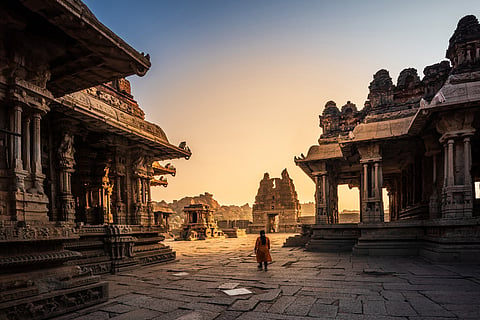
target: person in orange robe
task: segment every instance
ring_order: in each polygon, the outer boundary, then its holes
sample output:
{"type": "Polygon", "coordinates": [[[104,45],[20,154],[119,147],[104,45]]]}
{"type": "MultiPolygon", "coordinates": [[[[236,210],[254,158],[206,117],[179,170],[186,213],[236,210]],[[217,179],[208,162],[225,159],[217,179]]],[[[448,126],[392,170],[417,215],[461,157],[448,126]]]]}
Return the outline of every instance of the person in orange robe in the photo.
{"type": "Polygon", "coordinates": [[[264,270],[267,271],[267,266],[269,261],[270,263],[272,260],[269,250],[270,250],[270,242],[269,238],[265,236],[265,232],[266,231],[262,230],[260,231],[260,235],[256,240],[255,248],[254,250],[256,255],[256,259],[259,264],[258,267],[259,270],[262,270],[262,262],[264,266],[264,270]]]}

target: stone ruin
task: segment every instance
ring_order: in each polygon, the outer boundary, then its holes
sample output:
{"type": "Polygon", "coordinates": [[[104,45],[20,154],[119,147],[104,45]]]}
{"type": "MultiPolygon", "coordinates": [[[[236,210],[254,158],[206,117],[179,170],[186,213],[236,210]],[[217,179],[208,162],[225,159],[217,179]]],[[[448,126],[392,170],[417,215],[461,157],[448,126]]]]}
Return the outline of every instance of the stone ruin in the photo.
{"type": "Polygon", "coordinates": [[[360,112],[349,101],[340,111],[332,101],[328,101],[320,118],[320,125],[323,131],[316,145],[311,146],[306,156],[295,157],[295,162],[315,183],[315,225],[303,228],[304,243],[309,250],[330,251],[346,250],[361,255],[417,255],[434,260],[478,261],[480,256],[480,202],[474,191],[480,180],[480,25],[475,15],[462,18],[449,42],[446,57],[451,61],[443,61],[424,68],[422,79],[414,68],[403,69],[394,85],[387,69],[382,69],[375,73],[369,87],[368,99],[360,112]],[[339,184],[358,188],[360,204],[360,223],[338,224],[338,188],[339,184]],[[388,192],[389,222],[384,222],[383,190],[388,192]]]}
{"type": "Polygon", "coordinates": [[[208,205],[202,204],[192,204],[184,208],[185,218],[178,240],[204,240],[208,238],[216,238],[224,236],[223,232],[219,230],[216,222],[213,216],[213,212],[208,205]]]}
{"type": "Polygon", "coordinates": [[[138,52],[98,21],[80,0],[50,1],[35,0],[25,1],[11,0],[0,3],[0,148],[0,302],[0,319],[46,319],[108,300],[108,284],[95,275],[134,267],[175,260],[175,252],[162,243],[165,221],[155,218],[151,196],[151,186],[167,184],[163,175],[176,173],[172,167],[156,166],[156,161],[190,157],[191,152],[184,141],[178,146],[171,144],[160,127],[145,120],[145,115],[131,93],[130,83],[124,78],[131,75],[144,76],[151,65],[148,55],[138,52]]]}
{"type": "Polygon", "coordinates": [[[249,225],[248,233],[258,233],[261,229],[267,232],[298,232],[298,228],[300,211],[300,205],[293,181],[289,176],[287,170],[283,169],[281,178],[270,178],[268,173],[264,173],[264,178],[260,181],[260,185],[255,200],[252,213],[253,217],[253,223],[249,225]]]}

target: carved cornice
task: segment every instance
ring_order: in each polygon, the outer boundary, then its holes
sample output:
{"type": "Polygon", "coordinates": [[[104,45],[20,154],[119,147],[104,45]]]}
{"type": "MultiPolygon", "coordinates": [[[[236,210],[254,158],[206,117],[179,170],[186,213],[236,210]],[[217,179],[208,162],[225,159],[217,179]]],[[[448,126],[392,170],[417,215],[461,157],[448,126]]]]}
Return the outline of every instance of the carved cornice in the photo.
{"type": "Polygon", "coordinates": [[[53,95],[46,89],[37,86],[31,83],[24,80],[19,79],[15,79],[10,86],[9,91],[9,95],[11,100],[18,102],[24,105],[38,109],[44,113],[46,113],[50,110],[48,106],[53,100],[53,95]]]}
{"type": "Polygon", "coordinates": [[[47,252],[37,253],[33,252],[31,253],[5,257],[0,257],[0,268],[13,268],[18,266],[27,265],[49,263],[63,261],[67,261],[81,256],[81,253],[73,251],[63,250],[64,251],[52,252],[47,252]]]}

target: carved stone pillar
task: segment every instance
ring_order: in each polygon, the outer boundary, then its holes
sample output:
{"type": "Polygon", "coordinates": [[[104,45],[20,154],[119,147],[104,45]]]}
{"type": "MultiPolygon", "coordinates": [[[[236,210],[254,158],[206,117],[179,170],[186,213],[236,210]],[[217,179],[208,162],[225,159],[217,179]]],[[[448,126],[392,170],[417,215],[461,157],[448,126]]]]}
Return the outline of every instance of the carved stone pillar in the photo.
{"type": "Polygon", "coordinates": [[[12,167],[16,170],[23,170],[22,153],[22,142],[21,138],[22,130],[21,131],[22,125],[22,106],[17,105],[12,109],[11,120],[11,131],[18,135],[11,135],[11,163],[12,167]]]}
{"type": "Polygon", "coordinates": [[[439,140],[444,146],[445,158],[444,175],[446,176],[444,185],[442,190],[441,213],[442,218],[447,219],[459,219],[472,217],[473,207],[473,184],[471,176],[471,150],[470,137],[474,135],[475,130],[472,126],[473,118],[473,113],[468,111],[457,111],[454,113],[448,113],[441,116],[437,124],[437,131],[443,135],[439,140]]]}
{"type": "Polygon", "coordinates": [[[378,222],[384,222],[384,215],[382,193],[383,182],[382,161],[379,144],[370,144],[372,145],[360,146],[358,148],[361,158],[360,162],[363,168],[361,188],[362,197],[361,198],[361,221],[365,223],[378,222]]]}
{"type": "Polygon", "coordinates": [[[151,188],[150,179],[146,179],[145,184],[146,191],[147,195],[147,199],[148,215],[148,223],[149,225],[153,225],[154,223],[154,216],[152,200],[151,195],[151,188]]]}
{"type": "Polygon", "coordinates": [[[32,117],[32,125],[33,123],[32,132],[33,143],[32,148],[32,171],[34,175],[34,187],[33,191],[39,194],[44,194],[43,186],[43,182],[45,177],[42,172],[41,155],[41,127],[40,129],[41,113],[35,113],[32,117]]]}
{"type": "Polygon", "coordinates": [[[316,200],[316,212],[315,217],[316,224],[329,224],[328,213],[328,185],[327,172],[325,171],[313,172],[315,177],[316,185],[316,194],[315,192],[316,200]]]}
{"type": "Polygon", "coordinates": [[[30,117],[25,117],[23,120],[22,132],[22,136],[23,158],[23,162],[24,168],[27,172],[31,172],[31,143],[30,138],[31,140],[30,125],[31,121],[30,117]]]}
{"type": "Polygon", "coordinates": [[[68,222],[75,222],[75,200],[72,194],[72,175],[75,170],[74,168],[75,164],[75,150],[73,146],[74,142],[74,138],[72,134],[64,131],[62,140],[58,149],[58,159],[59,157],[58,165],[59,169],[58,180],[59,191],[58,196],[60,211],[60,220],[68,222]]]}
{"type": "MultiPolygon", "coordinates": [[[[426,188],[432,192],[429,199],[429,219],[437,219],[440,215],[439,198],[437,189],[440,187],[438,180],[437,173],[439,169],[438,166],[438,160],[441,153],[441,146],[438,142],[438,138],[433,135],[428,135],[423,137],[426,151],[425,153],[425,157],[430,157],[432,162],[432,181],[425,181],[425,185],[430,185],[430,188],[426,188]]],[[[446,185],[446,176],[444,182],[443,180],[443,185],[446,185]]],[[[445,171],[446,169],[446,161],[445,163],[445,171]]]]}
{"type": "Polygon", "coordinates": [[[439,215],[438,196],[437,189],[437,158],[440,151],[431,154],[432,158],[432,168],[433,172],[432,179],[432,184],[433,188],[432,193],[429,200],[429,216],[432,220],[433,219],[437,218],[439,215]]]}
{"type": "Polygon", "coordinates": [[[11,190],[15,192],[25,192],[25,179],[27,175],[27,172],[23,170],[22,151],[22,106],[17,105],[11,109],[10,118],[10,129],[14,134],[10,135],[10,157],[9,161],[10,163],[10,167],[13,171],[13,181],[12,185],[11,190]]]}
{"type": "Polygon", "coordinates": [[[104,170],[105,174],[102,178],[102,197],[103,215],[104,213],[103,222],[106,224],[112,224],[113,222],[113,216],[111,208],[111,197],[113,190],[114,185],[110,182],[109,176],[109,172],[110,168],[107,166],[104,170]]]}

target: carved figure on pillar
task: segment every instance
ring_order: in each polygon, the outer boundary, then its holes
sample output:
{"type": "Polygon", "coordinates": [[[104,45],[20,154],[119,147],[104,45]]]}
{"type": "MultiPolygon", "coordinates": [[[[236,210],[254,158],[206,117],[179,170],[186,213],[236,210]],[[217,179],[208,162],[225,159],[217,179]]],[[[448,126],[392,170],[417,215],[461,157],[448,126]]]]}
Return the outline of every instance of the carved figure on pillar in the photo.
{"type": "Polygon", "coordinates": [[[109,174],[109,167],[107,166],[104,170],[105,174],[102,178],[102,195],[103,197],[102,202],[103,200],[104,223],[110,224],[113,223],[113,215],[111,211],[111,197],[113,190],[114,184],[110,183],[109,174]]]}
{"type": "Polygon", "coordinates": [[[64,132],[63,136],[58,149],[59,165],[60,172],[59,175],[59,199],[61,211],[60,217],[63,221],[74,222],[75,218],[75,201],[71,190],[71,176],[74,171],[75,162],[74,157],[75,150],[73,146],[74,138],[72,134],[68,132],[64,132]]]}

